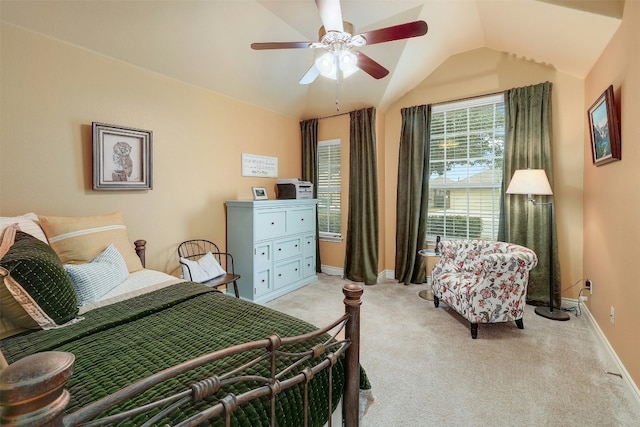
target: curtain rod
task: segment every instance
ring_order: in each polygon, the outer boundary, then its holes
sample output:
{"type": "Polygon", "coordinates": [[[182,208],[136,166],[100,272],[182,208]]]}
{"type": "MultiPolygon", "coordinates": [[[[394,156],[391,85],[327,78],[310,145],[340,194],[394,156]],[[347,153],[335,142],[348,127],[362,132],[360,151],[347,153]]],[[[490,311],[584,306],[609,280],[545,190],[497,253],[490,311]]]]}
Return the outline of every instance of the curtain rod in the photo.
{"type": "Polygon", "coordinates": [[[326,119],[330,118],[337,117],[344,115],[350,114],[350,112],[342,112],[344,113],[333,114],[335,115],[330,115],[318,118],[318,120],[326,119]]]}
{"type": "Polygon", "coordinates": [[[456,102],[469,100],[479,98],[491,96],[502,94],[506,91],[499,91],[497,92],[483,94],[467,97],[450,100],[443,101],[430,104],[433,106],[452,103],[456,102]]]}

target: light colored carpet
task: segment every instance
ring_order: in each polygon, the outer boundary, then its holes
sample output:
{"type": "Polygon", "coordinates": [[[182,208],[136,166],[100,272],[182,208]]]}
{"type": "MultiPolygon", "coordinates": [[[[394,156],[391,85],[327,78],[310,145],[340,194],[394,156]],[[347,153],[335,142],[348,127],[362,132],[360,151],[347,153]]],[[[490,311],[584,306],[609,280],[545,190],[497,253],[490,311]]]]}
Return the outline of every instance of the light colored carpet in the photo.
{"type": "MultiPolygon", "coordinates": [[[[527,306],[524,321],[525,330],[519,330],[512,322],[479,326],[478,339],[471,340],[468,323],[445,305],[435,308],[432,302],[418,297],[419,291],[426,289],[425,285],[402,285],[390,279],[376,285],[364,287],[361,321],[362,325],[361,363],[369,376],[376,401],[364,418],[364,427],[417,426],[527,426],[531,425],[598,426],[640,426],[640,406],[621,378],[606,372],[616,370],[615,364],[601,344],[586,316],[573,316],[566,322],[556,322],[535,315],[533,307],[527,306]]],[[[303,319],[318,326],[323,326],[344,313],[342,287],[345,281],[338,277],[321,274],[318,282],[267,303],[270,307],[303,319]]]]}

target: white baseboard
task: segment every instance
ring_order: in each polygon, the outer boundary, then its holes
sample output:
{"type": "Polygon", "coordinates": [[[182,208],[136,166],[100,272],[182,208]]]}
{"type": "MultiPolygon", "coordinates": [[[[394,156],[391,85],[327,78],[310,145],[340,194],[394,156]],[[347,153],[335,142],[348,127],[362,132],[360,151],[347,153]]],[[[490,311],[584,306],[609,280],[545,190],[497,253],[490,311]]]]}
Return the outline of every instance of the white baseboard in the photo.
{"type": "Polygon", "coordinates": [[[344,277],[344,270],[343,268],[333,267],[334,266],[321,265],[321,272],[327,274],[327,275],[344,277]]]}
{"type": "MultiPolygon", "coordinates": [[[[328,275],[344,277],[344,270],[345,269],[326,265],[321,265],[321,272],[328,275]]],[[[384,270],[377,275],[377,283],[379,283],[383,280],[388,279],[394,279],[394,270],[384,270]]]]}
{"type": "MultiPolygon", "coordinates": [[[[640,390],[619,358],[600,327],[591,314],[586,304],[581,304],[581,313],[588,319],[591,326],[600,340],[602,345],[607,351],[616,367],[619,371],[625,384],[640,406],[640,390]]],[[[574,299],[562,298],[562,307],[577,307],[578,301],[574,299]]]]}

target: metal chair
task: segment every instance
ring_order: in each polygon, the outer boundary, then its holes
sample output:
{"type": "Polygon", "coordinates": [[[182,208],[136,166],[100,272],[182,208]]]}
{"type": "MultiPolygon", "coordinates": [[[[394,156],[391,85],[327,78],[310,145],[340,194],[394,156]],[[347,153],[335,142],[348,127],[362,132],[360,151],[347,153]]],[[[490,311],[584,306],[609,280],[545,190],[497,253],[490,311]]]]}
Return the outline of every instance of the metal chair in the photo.
{"type": "MultiPolygon", "coordinates": [[[[208,286],[218,289],[222,287],[228,288],[229,284],[232,284],[234,292],[236,298],[239,298],[239,294],[237,280],[242,276],[235,274],[233,258],[231,254],[225,252],[221,252],[216,244],[210,241],[202,239],[193,239],[181,243],[178,248],[179,259],[184,258],[193,261],[198,261],[202,256],[206,255],[210,252],[216,259],[220,265],[226,266],[226,274],[220,276],[201,283],[208,286]]],[[[192,280],[192,276],[190,267],[180,259],[180,262],[183,266],[183,270],[185,273],[185,279],[192,280]]]]}

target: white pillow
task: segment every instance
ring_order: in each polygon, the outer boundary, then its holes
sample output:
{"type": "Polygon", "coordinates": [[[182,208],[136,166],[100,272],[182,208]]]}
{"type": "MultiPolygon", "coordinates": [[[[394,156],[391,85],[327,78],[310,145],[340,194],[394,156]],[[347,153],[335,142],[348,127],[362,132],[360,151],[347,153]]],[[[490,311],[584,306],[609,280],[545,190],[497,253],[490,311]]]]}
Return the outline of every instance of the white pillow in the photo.
{"type": "Polygon", "coordinates": [[[65,270],[70,277],[76,291],[79,307],[94,302],[128,278],[129,272],[125,260],[112,243],[102,252],[95,257],[91,262],[82,264],[64,264],[65,270]]]}
{"type": "Polygon", "coordinates": [[[180,260],[182,264],[183,274],[184,279],[200,283],[206,282],[216,277],[226,274],[226,272],[217,261],[211,252],[208,253],[196,261],[194,261],[181,257],[180,260]]]}

